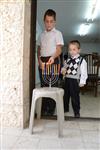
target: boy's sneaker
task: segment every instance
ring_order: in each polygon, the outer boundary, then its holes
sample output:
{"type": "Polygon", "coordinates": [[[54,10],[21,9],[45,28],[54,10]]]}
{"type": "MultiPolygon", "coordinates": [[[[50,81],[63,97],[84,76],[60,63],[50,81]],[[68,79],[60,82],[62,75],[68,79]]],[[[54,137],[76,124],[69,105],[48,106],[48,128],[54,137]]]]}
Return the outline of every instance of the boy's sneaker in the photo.
{"type": "Polygon", "coordinates": [[[80,113],[76,113],[74,114],[75,118],[80,118],[80,113]]]}

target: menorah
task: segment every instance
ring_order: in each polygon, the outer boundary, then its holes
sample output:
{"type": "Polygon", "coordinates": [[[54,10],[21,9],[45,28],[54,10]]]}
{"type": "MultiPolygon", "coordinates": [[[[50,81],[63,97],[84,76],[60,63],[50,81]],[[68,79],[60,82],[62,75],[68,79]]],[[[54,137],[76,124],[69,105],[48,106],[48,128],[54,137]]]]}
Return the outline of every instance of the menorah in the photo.
{"type": "Polygon", "coordinates": [[[60,64],[51,64],[43,63],[42,74],[42,78],[44,82],[45,83],[49,85],[49,87],[50,87],[56,83],[58,81],[60,72],[60,64]]]}

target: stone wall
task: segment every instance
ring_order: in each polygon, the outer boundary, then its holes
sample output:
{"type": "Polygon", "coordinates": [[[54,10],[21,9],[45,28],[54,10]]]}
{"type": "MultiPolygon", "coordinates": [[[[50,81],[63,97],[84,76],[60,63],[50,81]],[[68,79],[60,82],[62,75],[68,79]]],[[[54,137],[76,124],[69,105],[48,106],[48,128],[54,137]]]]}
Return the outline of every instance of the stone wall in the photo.
{"type": "Polygon", "coordinates": [[[29,55],[30,49],[30,2],[23,0],[0,0],[0,52],[0,74],[1,72],[0,78],[0,82],[1,108],[2,119],[1,122],[3,126],[4,126],[25,127],[27,122],[29,118],[29,59],[30,53],[29,55]]]}

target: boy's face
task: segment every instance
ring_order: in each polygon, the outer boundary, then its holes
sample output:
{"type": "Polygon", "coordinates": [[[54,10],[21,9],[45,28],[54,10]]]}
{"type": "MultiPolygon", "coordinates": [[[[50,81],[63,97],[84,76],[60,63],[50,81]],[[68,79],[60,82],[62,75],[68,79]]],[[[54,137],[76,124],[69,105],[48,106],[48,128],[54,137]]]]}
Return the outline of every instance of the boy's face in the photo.
{"type": "Polygon", "coordinates": [[[56,21],[55,21],[53,16],[48,16],[48,14],[45,18],[44,22],[45,26],[45,28],[47,31],[51,31],[55,26],[56,21]]]}
{"type": "Polygon", "coordinates": [[[70,44],[69,47],[69,54],[73,57],[80,53],[80,49],[79,49],[77,44],[70,44]]]}

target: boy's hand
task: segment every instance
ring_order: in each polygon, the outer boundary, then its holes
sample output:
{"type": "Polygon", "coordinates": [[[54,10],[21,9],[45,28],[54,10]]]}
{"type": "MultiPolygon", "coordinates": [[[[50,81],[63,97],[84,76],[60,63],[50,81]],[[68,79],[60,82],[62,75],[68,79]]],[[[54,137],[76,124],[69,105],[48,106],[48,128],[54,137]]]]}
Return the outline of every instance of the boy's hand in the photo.
{"type": "Polygon", "coordinates": [[[62,67],[61,72],[64,76],[66,74],[66,70],[67,69],[63,68],[62,67]]]}
{"type": "Polygon", "coordinates": [[[52,57],[50,57],[47,63],[48,64],[53,64],[54,62],[54,58],[52,57]]]}

